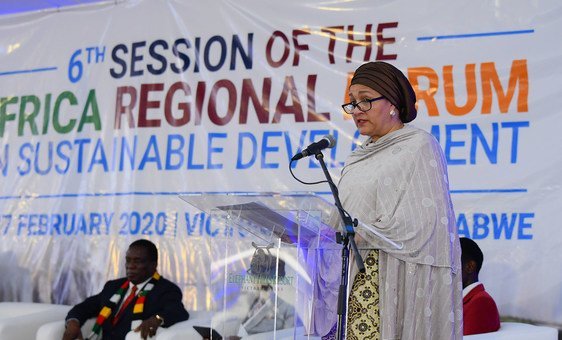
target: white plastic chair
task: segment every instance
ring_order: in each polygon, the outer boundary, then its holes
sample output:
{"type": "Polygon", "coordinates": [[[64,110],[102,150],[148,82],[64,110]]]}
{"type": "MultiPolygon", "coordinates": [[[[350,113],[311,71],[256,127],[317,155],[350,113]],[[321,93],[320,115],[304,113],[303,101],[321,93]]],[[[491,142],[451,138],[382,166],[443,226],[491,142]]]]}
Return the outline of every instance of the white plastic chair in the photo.
{"type": "MultiPolygon", "coordinates": [[[[190,312],[190,319],[186,321],[175,324],[168,328],[158,328],[156,336],[151,339],[177,340],[194,339],[198,339],[199,337],[198,333],[193,329],[193,325],[199,325],[209,322],[213,312],[201,311],[197,312],[190,312]]],[[[38,329],[35,339],[38,340],[60,340],[64,332],[64,319],[66,315],[66,311],[58,321],[52,322],[45,324],[38,329]]],[[[89,335],[96,319],[92,318],[87,321],[82,327],[82,334],[85,336],[89,335]]],[[[128,340],[140,340],[140,333],[131,331],[127,335],[125,339],[128,340]]],[[[9,338],[0,337],[0,339],[11,339],[9,338]]]]}
{"type": "MultiPolygon", "coordinates": [[[[65,328],[65,324],[64,320],[66,316],[66,313],[57,321],[52,322],[45,324],[38,329],[36,335],[35,340],[60,340],[64,333],[65,328]]],[[[82,327],[82,333],[84,337],[89,335],[93,326],[95,322],[95,318],[90,318],[82,327]]]]}
{"type": "Polygon", "coordinates": [[[60,305],[39,303],[9,302],[0,302],[0,339],[35,339],[37,331],[41,326],[52,321],[64,319],[64,318],[71,306],[60,305]]]}

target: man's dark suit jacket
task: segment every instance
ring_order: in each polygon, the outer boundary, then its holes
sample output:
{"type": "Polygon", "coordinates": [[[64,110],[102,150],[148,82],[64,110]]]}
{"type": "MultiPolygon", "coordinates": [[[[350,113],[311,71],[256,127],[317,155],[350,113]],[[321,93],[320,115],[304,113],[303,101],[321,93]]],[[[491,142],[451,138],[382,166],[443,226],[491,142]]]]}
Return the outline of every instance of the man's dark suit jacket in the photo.
{"type": "MultiPolygon", "coordinates": [[[[178,322],[186,320],[190,317],[182,303],[182,294],[178,286],[162,277],[161,277],[146,297],[143,311],[141,319],[144,320],[157,314],[164,319],[164,323],[161,327],[168,327],[178,322]]],[[[108,281],[99,294],[92,296],[72,308],[67,315],[66,320],[73,318],[79,319],[81,326],[89,318],[97,317],[101,309],[109,304],[109,300],[126,280],[126,278],[121,278],[116,280],[108,281]]],[[[103,339],[114,340],[125,339],[126,335],[131,329],[135,299],[128,306],[116,325],[112,325],[113,318],[118,311],[113,310],[111,316],[103,323],[103,339]]],[[[89,329],[87,334],[83,334],[86,338],[90,333],[89,329]]]]}

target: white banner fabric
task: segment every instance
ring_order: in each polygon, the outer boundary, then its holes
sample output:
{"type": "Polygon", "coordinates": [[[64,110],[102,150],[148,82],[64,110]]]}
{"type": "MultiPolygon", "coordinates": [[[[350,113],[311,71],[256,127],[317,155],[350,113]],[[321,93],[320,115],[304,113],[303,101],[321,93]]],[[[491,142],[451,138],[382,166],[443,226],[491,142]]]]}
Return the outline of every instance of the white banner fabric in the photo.
{"type": "MultiPolygon", "coordinates": [[[[486,254],[481,279],[499,306],[500,314],[562,326],[561,222],[562,218],[562,151],[560,79],[562,75],[562,46],[558,43],[562,25],[560,1],[461,2],[439,1],[284,1],[242,0],[180,1],[146,0],[88,6],[60,11],[0,17],[0,262],[4,272],[0,294],[2,300],[74,303],[99,290],[106,279],[123,275],[123,254],[130,240],[147,236],[161,248],[160,271],[181,285],[187,309],[209,309],[212,303],[208,283],[209,245],[219,232],[204,214],[182,203],[178,194],[202,192],[315,192],[330,199],[327,185],[305,186],[292,178],[288,169],[290,157],[328,133],[337,139],[336,147],[325,152],[333,178],[337,181],[344,159],[360,140],[352,120],[341,111],[350,75],[362,62],[378,60],[390,62],[404,71],[416,89],[419,113],[413,125],[429,130],[440,141],[447,159],[459,234],[476,240],[486,254]]],[[[314,158],[293,163],[295,175],[306,181],[323,180],[322,172],[314,158]]]]}

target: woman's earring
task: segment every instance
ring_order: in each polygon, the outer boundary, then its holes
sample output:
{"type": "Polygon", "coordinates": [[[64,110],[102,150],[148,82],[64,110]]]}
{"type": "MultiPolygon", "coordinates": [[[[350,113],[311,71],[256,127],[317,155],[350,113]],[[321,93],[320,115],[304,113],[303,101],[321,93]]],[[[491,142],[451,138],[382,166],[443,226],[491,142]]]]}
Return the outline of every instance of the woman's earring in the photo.
{"type": "Polygon", "coordinates": [[[390,116],[395,116],[396,115],[396,111],[394,109],[390,111],[390,116]]]}

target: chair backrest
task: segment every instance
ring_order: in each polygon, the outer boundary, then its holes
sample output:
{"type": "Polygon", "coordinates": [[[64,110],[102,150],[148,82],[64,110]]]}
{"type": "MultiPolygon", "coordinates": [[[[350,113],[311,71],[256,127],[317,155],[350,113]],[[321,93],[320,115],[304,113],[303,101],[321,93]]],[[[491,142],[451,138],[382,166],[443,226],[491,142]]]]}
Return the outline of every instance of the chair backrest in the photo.
{"type": "Polygon", "coordinates": [[[71,306],[49,304],[33,303],[5,302],[0,304],[0,339],[32,339],[36,337],[37,330],[44,324],[58,320],[63,320],[71,306]]]}

